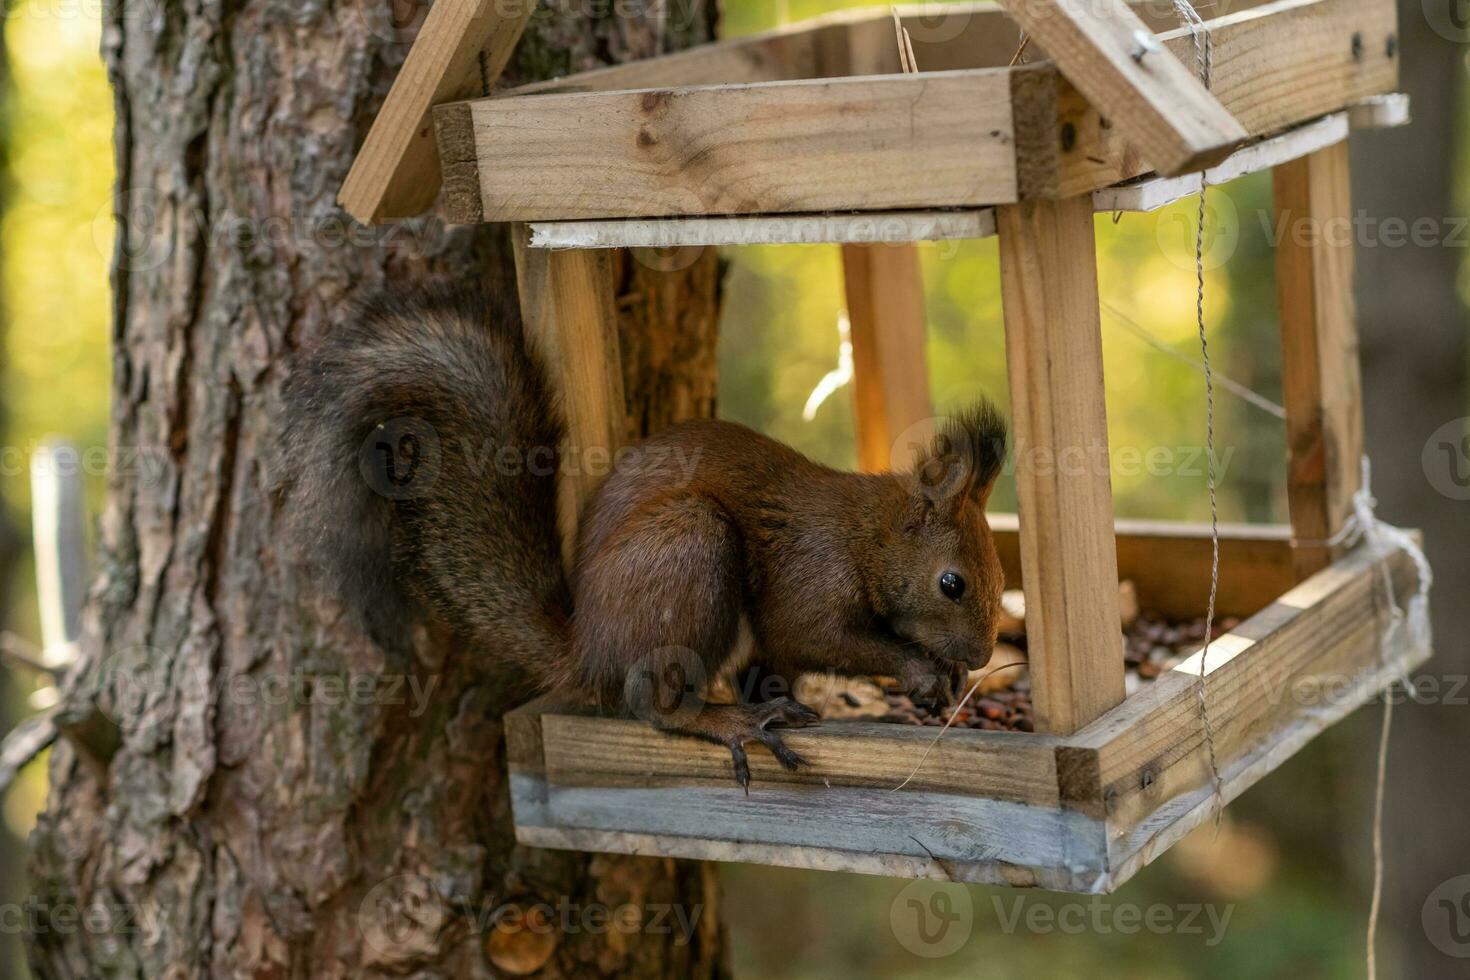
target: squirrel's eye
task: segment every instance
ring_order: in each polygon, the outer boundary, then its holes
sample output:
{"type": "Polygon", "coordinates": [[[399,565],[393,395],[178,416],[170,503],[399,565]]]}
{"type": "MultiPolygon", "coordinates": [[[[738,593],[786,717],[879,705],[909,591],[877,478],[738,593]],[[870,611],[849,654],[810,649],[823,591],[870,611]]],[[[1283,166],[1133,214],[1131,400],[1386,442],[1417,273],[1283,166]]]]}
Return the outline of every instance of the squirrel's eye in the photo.
{"type": "Polygon", "coordinates": [[[946,597],[958,602],[964,594],[966,586],[965,578],[952,571],[946,571],[939,577],[939,583],[941,590],[946,597]]]}

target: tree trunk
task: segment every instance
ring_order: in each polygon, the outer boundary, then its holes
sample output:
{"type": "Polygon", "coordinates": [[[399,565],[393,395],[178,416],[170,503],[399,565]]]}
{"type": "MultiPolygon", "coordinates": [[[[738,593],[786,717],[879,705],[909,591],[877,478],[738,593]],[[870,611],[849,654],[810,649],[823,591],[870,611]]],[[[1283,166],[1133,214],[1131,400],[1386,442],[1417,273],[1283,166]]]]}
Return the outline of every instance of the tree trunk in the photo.
{"type": "MultiPolygon", "coordinates": [[[[1412,96],[1413,126],[1354,138],[1354,201],[1374,221],[1398,220],[1411,227],[1428,218],[1436,232],[1430,245],[1411,245],[1371,230],[1360,234],[1356,258],[1367,446],[1373,461],[1372,485],[1385,521],[1421,528],[1435,575],[1432,607],[1436,654],[1420,675],[1434,683],[1424,691],[1430,703],[1400,705],[1395,715],[1385,817],[1384,957],[1401,957],[1387,975],[1410,977],[1448,976],[1457,968],[1442,939],[1426,933],[1429,922],[1448,930],[1443,910],[1428,900],[1440,883],[1469,871],[1463,857],[1470,852],[1470,780],[1446,765],[1465,742],[1464,678],[1470,673],[1470,607],[1463,598],[1470,589],[1470,551],[1464,546],[1467,509],[1461,471],[1470,461],[1441,455],[1442,441],[1454,445],[1467,430],[1466,321],[1455,283],[1465,256],[1464,227],[1456,221],[1455,136],[1461,122],[1465,42],[1470,40],[1452,3],[1421,4],[1404,0],[1400,6],[1402,88],[1412,96]],[[1461,420],[1451,438],[1441,429],[1461,420]],[[1405,161],[1413,161],[1412,178],[1406,180],[1405,161]]],[[[1381,716],[1374,710],[1355,725],[1362,762],[1355,822],[1362,832],[1354,855],[1366,878],[1371,866],[1368,839],[1372,763],[1381,716]]],[[[1470,923],[1462,913],[1455,926],[1463,931],[1470,923]]]]}
{"type": "MultiPolygon", "coordinates": [[[[488,651],[460,649],[429,635],[401,659],[356,635],[306,574],[283,529],[290,501],[272,489],[293,462],[274,455],[281,384],[297,351],[357,297],[388,280],[475,275],[512,289],[509,242],[502,228],[447,229],[431,218],[371,231],[351,225],[332,200],[418,24],[388,25],[388,0],[203,0],[190,4],[108,4],[104,48],[115,90],[119,225],[115,293],[112,441],[118,452],[100,532],[100,571],[84,629],[85,666],[69,686],[68,735],[52,755],[50,799],[33,838],[32,965],[38,976],[473,977],[525,972],[545,962],[543,976],[699,977],[723,972],[712,868],[694,863],[528,850],[513,845],[499,715],[511,705],[488,651]]],[[[630,414],[637,430],[713,409],[716,258],[710,253],[678,273],[629,263],[624,303],[630,414]]],[[[612,3],[537,14],[507,77],[523,81],[685,45],[713,34],[714,0],[688,0],[632,17],[612,3]]]]}

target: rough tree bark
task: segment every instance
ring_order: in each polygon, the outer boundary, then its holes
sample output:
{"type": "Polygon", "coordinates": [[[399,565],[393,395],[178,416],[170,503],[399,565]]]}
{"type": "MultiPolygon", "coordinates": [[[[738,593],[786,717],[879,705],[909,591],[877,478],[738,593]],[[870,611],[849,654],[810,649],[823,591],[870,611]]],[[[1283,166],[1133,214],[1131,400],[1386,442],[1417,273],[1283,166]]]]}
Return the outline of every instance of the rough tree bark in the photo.
{"type": "MultiPolygon", "coordinates": [[[[1353,162],[1355,202],[1375,222],[1396,220],[1416,229],[1427,218],[1435,232],[1427,245],[1408,244],[1371,224],[1360,235],[1356,258],[1367,446],[1373,461],[1373,488],[1385,520],[1423,529],[1426,552],[1436,570],[1432,607],[1436,654],[1421,674],[1435,686],[1424,688],[1430,703],[1402,706],[1395,715],[1385,826],[1384,956],[1399,955],[1387,974],[1408,977],[1451,976],[1460,965],[1425,932],[1430,915],[1447,930],[1443,911],[1427,900],[1444,881],[1470,872],[1470,820],[1470,780],[1459,749],[1466,735],[1464,678],[1470,674],[1470,607],[1463,599],[1470,587],[1470,551],[1464,546],[1467,512],[1463,470],[1470,460],[1440,453],[1468,430],[1466,317],[1456,284],[1465,260],[1465,229],[1457,220],[1455,135],[1462,123],[1465,45],[1470,39],[1462,5],[1447,0],[1401,1],[1402,88],[1413,98],[1413,126],[1355,138],[1353,162]],[[1405,161],[1412,161],[1412,179],[1406,179],[1405,161]]],[[[1354,821],[1360,837],[1353,856],[1366,877],[1370,867],[1367,835],[1371,762],[1364,763],[1354,821]]],[[[1380,716],[1374,711],[1357,722],[1358,749],[1371,761],[1380,716]]],[[[1454,927],[1463,931],[1470,923],[1461,911],[1454,927]]]]}
{"type": "MultiPolygon", "coordinates": [[[[283,533],[290,497],[273,491],[292,461],[273,457],[280,386],[300,345],[327,329],[347,302],[386,281],[448,274],[509,283],[509,244],[501,228],[446,229],[431,218],[373,232],[351,226],[332,200],[417,24],[390,24],[390,0],[203,0],[188,4],[108,3],[104,50],[116,95],[119,235],[115,274],[112,442],[118,450],[100,535],[100,570],[84,632],[85,669],[70,684],[69,735],[52,755],[50,800],[33,837],[32,965],[38,976],[484,977],[545,963],[543,976],[709,976],[723,971],[712,869],[694,863],[530,851],[513,847],[498,717],[510,706],[489,651],[462,649],[428,634],[401,661],[357,636],[309,579],[283,533]],[[542,902],[550,932],[496,932],[490,916],[542,902]],[[677,904],[695,924],[686,940],[674,915],[647,929],[663,904],[677,904]],[[602,913],[643,916],[638,931],[602,913]]],[[[718,269],[712,253],[675,273],[627,262],[624,305],[631,426],[641,432],[680,414],[712,414],[718,269]]],[[[584,3],[537,14],[507,78],[530,79],[688,44],[713,34],[715,0],[688,0],[629,14],[630,4],[584,3]]]]}

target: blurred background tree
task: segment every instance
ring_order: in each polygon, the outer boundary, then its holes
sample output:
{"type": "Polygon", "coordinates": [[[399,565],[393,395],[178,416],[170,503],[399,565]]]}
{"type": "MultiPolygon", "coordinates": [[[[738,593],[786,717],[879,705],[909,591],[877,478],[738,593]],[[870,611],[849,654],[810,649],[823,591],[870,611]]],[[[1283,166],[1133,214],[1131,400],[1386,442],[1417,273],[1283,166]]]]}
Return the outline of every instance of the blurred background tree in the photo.
{"type": "MultiPolygon", "coordinates": [[[[972,888],[976,931],[962,952],[927,961],[894,943],[886,913],[903,882],[749,867],[722,870],[737,974],[800,977],[877,974],[902,977],[1127,975],[1139,978],[1359,976],[1367,886],[1370,759],[1378,715],[1368,709],[1234,804],[1218,837],[1196,834],[1115,898],[1134,903],[1213,901],[1236,907],[1223,943],[1207,947],[1200,936],[1006,935],[999,924],[1014,894],[972,888]]],[[[63,433],[83,447],[105,446],[109,374],[107,260],[111,244],[111,101],[97,51],[100,26],[95,5],[23,0],[9,5],[5,45],[10,63],[0,136],[9,147],[14,184],[3,209],[0,416],[7,426],[0,484],[14,526],[28,526],[28,452],[48,433],[63,433]]],[[[1469,608],[1457,599],[1470,583],[1465,509],[1429,487],[1418,456],[1431,431],[1468,412],[1464,308],[1455,287],[1465,277],[1464,242],[1431,247],[1358,248],[1368,435],[1384,517],[1426,529],[1438,575],[1436,675],[1466,675],[1469,608]]],[[[850,389],[839,389],[806,421],[801,410],[819,381],[836,367],[843,288],[836,247],[731,248],[720,356],[722,411],[838,466],[854,463],[850,389]]],[[[1114,448],[1178,447],[1177,461],[1202,441],[1203,399],[1199,373],[1144,343],[1130,321],[1188,358],[1198,357],[1193,316],[1193,203],[1152,214],[1097,219],[1110,430],[1114,448]]],[[[1465,705],[1440,705],[1401,712],[1390,780],[1387,919],[1382,943],[1391,976],[1449,976],[1457,965],[1427,944],[1419,924],[1420,906],[1439,879],[1470,872],[1470,778],[1446,770],[1464,762],[1446,751],[1468,731],[1465,705]]],[[[1405,88],[1414,97],[1415,127],[1354,138],[1355,200],[1370,215],[1449,221],[1464,210],[1465,47],[1431,28],[1431,5],[1405,1],[1400,14],[1405,88]]],[[[1264,174],[1212,191],[1208,320],[1217,369],[1275,402],[1281,401],[1267,178],[1264,174]]],[[[951,406],[982,390],[1007,398],[994,240],[921,247],[930,325],[928,357],[936,408],[951,406]]],[[[1284,442],[1280,422],[1259,408],[1221,392],[1218,397],[1223,516],[1229,520],[1284,521],[1284,442]]],[[[1120,514],[1193,520],[1207,517],[1202,470],[1114,473],[1115,496],[1120,514]]],[[[44,767],[32,766],[2,802],[0,902],[18,901],[19,846],[42,800],[44,767]]],[[[859,0],[726,0],[725,34],[734,35],[864,2],[859,0]]],[[[28,567],[21,569],[7,627],[34,640],[38,635],[28,567]]],[[[0,688],[0,712],[12,719],[28,710],[33,681],[14,674],[0,688]]],[[[0,975],[24,977],[15,935],[0,929],[0,975]]],[[[995,499],[1002,509],[1015,504],[1008,480],[995,499]]],[[[99,503],[102,475],[94,473],[92,501],[99,503]]]]}

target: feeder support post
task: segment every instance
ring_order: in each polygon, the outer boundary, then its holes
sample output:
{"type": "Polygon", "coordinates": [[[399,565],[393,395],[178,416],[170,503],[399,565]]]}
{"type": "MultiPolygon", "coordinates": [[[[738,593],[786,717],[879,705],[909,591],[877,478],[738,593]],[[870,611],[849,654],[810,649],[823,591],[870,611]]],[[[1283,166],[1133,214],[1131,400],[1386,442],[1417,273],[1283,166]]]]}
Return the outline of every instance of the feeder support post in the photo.
{"type": "Polygon", "coordinates": [[[1276,276],[1283,358],[1282,371],[1288,447],[1288,497],[1291,523],[1296,540],[1294,560],[1298,577],[1304,578],[1327,566],[1344,548],[1323,545],[1341,529],[1352,512],[1352,498],[1361,485],[1361,460],[1364,446],[1360,371],[1353,291],[1353,227],[1347,143],[1343,141],[1273,169],[1276,246],[1276,276]]]}
{"type": "Polygon", "coordinates": [[[930,392],[926,358],[926,328],[923,286],[918,253],[915,244],[844,244],[842,254],[853,363],[853,382],[859,464],[864,472],[878,472],[905,468],[912,460],[910,445],[896,446],[900,437],[917,449],[927,443],[932,432],[930,392]]]}
{"type": "Polygon", "coordinates": [[[1028,641],[1038,731],[1072,734],[1124,700],[1124,667],[1105,406],[1093,213],[1090,196],[1053,201],[1039,200],[997,208],[1003,305],[1010,389],[1023,587],[1026,598],[1028,641]]]}
{"type": "Polygon", "coordinates": [[[604,249],[530,249],[530,229],[522,224],[512,228],[520,302],[526,333],[546,369],[550,385],[561,403],[565,425],[558,476],[558,512],[564,560],[571,567],[581,509],[611,468],[614,456],[625,440],[625,401],[615,295],[617,253],[604,249]]]}

